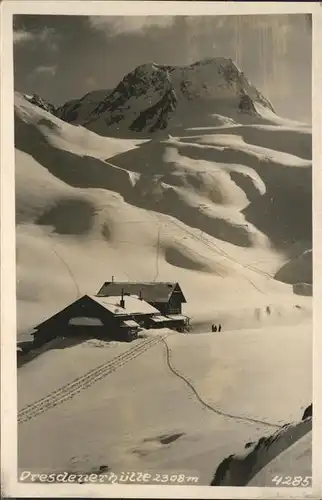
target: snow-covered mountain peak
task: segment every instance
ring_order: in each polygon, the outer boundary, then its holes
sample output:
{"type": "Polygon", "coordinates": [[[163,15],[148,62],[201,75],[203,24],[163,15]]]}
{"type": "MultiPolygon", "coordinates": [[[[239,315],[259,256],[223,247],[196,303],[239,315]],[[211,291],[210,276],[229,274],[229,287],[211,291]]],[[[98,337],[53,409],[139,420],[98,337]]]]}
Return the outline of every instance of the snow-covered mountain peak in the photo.
{"type": "Polygon", "coordinates": [[[68,102],[56,111],[57,116],[68,122],[82,125],[102,135],[138,133],[149,134],[158,130],[190,126],[191,119],[205,126],[212,125],[216,120],[216,116],[221,115],[234,120],[240,112],[258,118],[257,104],[274,113],[272,105],[248,80],[232,59],[221,57],[204,59],[185,66],[172,66],[149,62],[140,65],[128,73],[112,91],[101,90],[89,93],[81,99],[68,102]]]}

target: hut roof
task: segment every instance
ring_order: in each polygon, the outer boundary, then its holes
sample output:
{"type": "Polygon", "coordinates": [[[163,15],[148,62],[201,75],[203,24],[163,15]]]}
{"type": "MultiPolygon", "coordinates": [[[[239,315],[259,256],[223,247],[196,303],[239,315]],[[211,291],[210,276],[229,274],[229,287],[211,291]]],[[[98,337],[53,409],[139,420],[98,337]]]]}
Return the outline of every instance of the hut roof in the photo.
{"type": "Polygon", "coordinates": [[[125,317],[148,314],[159,314],[158,310],[137,296],[124,296],[124,309],[120,304],[122,297],[120,296],[99,297],[91,295],[85,295],[41,323],[37,325],[36,329],[52,323],[56,318],[65,316],[68,318],[72,310],[77,317],[85,318],[88,312],[87,305],[91,304],[94,305],[101,310],[103,309],[116,317],[125,317]]]}
{"type": "Polygon", "coordinates": [[[112,281],[110,282],[105,282],[97,294],[97,297],[106,297],[118,295],[121,295],[123,289],[124,294],[141,296],[145,301],[157,303],[168,302],[174,292],[179,294],[183,303],[187,302],[179,285],[177,282],[118,282],[112,281]]]}
{"type": "Polygon", "coordinates": [[[88,296],[97,303],[102,307],[103,307],[116,316],[143,314],[159,314],[158,310],[137,296],[124,296],[124,308],[120,306],[120,302],[123,297],[119,296],[110,296],[106,297],[88,296]]]}

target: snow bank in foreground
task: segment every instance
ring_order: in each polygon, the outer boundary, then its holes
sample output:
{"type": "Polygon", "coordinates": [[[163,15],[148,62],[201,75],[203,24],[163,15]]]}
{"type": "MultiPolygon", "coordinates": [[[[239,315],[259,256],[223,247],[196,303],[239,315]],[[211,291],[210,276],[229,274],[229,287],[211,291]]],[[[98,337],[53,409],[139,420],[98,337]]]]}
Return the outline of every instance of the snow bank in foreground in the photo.
{"type": "MultiPolygon", "coordinates": [[[[257,484],[256,478],[257,474],[263,471],[265,476],[266,469],[273,460],[287,450],[298,442],[305,437],[304,447],[305,455],[304,465],[306,470],[311,468],[311,459],[312,437],[310,439],[312,428],[312,417],[308,417],[300,422],[286,425],[269,437],[262,437],[255,443],[248,443],[245,447],[247,451],[235,455],[231,455],[223,460],[218,467],[211,484],[213,486],[246,486],[254,477],[257,484]]],[[[289,462],[286,474],[292,477],[292,465],[297,461],[298,457],[296,453],[292,453],[290,457],[285,457],[289,462]]],[[[303,446],[299,446],[299,453],[303,454],[303,446]]],[[[271,474],[271,481],[275,475],[271,474]]],[[[278,486],[272,483],[271,486],[278,486]]]]}

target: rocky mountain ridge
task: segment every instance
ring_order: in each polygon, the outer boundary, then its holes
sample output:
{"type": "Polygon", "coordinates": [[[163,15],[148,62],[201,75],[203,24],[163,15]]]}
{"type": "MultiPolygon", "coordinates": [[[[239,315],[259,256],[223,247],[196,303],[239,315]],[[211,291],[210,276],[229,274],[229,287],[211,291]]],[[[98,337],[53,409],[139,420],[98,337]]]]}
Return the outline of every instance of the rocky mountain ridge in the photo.
{"type": "Polygon", "coordinates": [[[56,115],[56,109],[54,105],[53,105],[36,94],[29,95],[27,94],[23,94],[23,97],[31,103],[50,113],[54,115],[56,115]]]}
{"type": "Polygon", "coordinates": [[[56,108],[38,97],[31,101],[65,121],[75,125],[81,125],[101,135],[126,134],[152,134],[160,130],[166,130],[187,125],[192,119],[198,122],[202,118],[211,124],[223,115],[233,118],[239,113],[250,115],[256,119],[257,113],[256,105],[260,105],[274,114],[273,106],[247,79],[243,73],[230,58],[210,58],[185,66],[172,66],[160,65],[153,62],[141,65],[129,72],[113,90],[99,90],[90,92],[81,98],[66,102],[64,105],[56,108]]]}

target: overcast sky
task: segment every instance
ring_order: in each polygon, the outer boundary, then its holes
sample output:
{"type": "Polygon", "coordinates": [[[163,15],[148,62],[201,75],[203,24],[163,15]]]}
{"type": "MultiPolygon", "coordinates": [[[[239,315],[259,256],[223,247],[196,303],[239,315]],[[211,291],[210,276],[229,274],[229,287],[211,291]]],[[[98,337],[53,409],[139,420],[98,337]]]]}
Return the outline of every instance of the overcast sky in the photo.
{"type": "Polygon", "coordinates": [[[124,75],[140,64],[153,61],[160,64],[183,65],[208,57],[225,56],[234,59],[251,82],[271,100],[277,112],[283,116],[306,121],[311,120],[311,33],[310,24],[307,14],[248,16],[161,17],[108,17],[23,15],[15,16],[14,31],[15,89],[25,93],[36,93],[53,104],[59,105],[70,99],[77,98],[92,90],[115,87],[124,75]]]}

